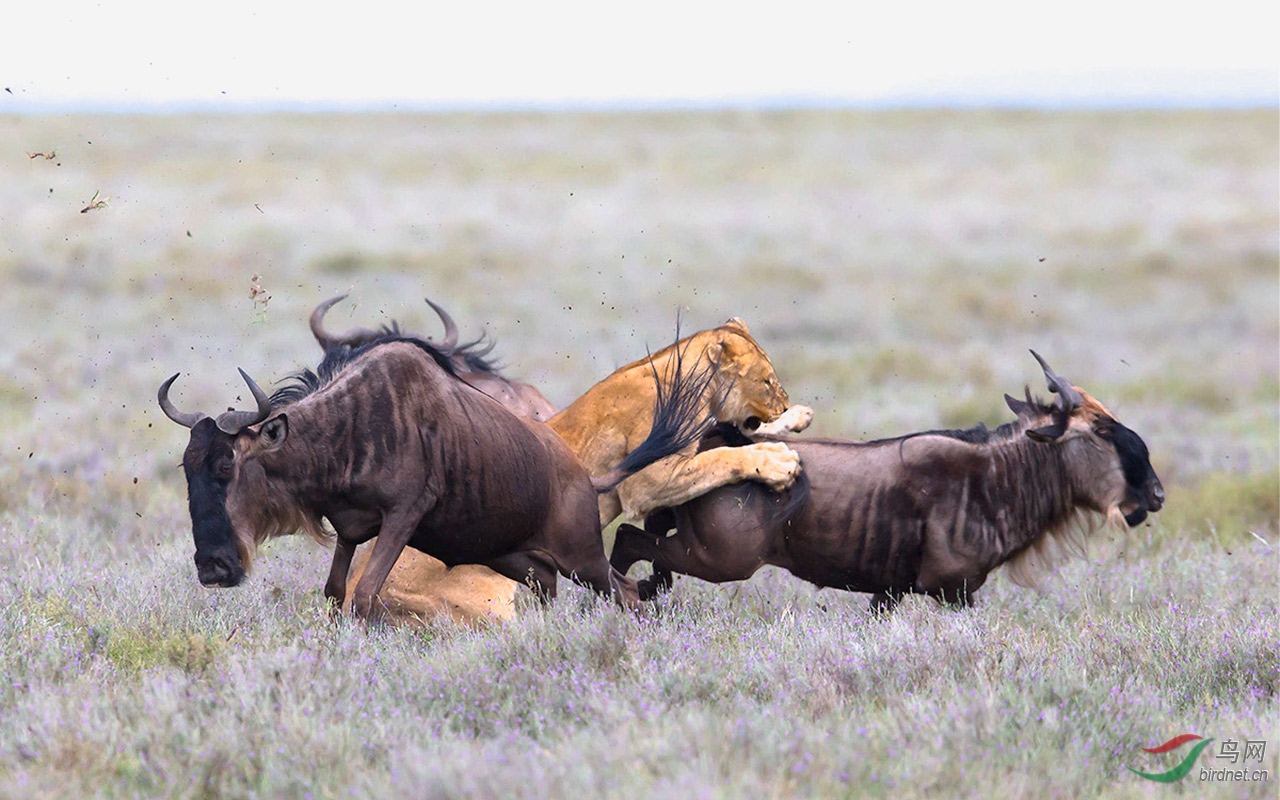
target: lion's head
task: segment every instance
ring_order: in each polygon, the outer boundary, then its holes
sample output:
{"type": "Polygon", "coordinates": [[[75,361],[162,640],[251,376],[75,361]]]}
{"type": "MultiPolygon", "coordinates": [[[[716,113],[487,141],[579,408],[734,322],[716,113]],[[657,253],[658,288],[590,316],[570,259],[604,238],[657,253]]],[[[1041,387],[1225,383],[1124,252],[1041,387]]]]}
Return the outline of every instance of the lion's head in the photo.
{"type": "Polygon", "coordinates": [[[713,404],[712,412],[721,422],[732,422],[749,433],[762,423],[772,421],[789,408],[789,399],[767,355],[751,336],[746,324],[738,318],[734,318],[717,328],[704,333],[712,338],[703,351],[705,357],[716,369],[713,385],[718,402],[713,404]]]}

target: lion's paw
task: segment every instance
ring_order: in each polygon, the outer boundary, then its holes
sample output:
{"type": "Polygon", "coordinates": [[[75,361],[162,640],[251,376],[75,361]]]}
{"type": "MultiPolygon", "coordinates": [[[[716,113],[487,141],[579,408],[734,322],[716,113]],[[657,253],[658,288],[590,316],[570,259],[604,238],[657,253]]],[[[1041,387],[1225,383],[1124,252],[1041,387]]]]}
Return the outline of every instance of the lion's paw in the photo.
{"type": "Polygon", "coordinates": [[[750,434],[754,435],[776,435],[803,431],[811,422],[814,415],[812,408],[801,405],[793,405],[788,408],[773,421],[762,424],[750,434]]]}
{"type": "Polygon", "coordinates": [[[750,478],[764,483],[772,490],[779,491],[792,486],[800,469],[800,455],[780,441],[753,444],[743,450],[752,450],[757,460],[750,478]]]}
{"type": "Polygon", "coordinates": [[[788,425],[788,429],[792,432],[799,432],[805,430],[813,420],[814,412],[812,408],[804,405],[793,405],[781,416],[784,418],[789,418],[788,425]]]}

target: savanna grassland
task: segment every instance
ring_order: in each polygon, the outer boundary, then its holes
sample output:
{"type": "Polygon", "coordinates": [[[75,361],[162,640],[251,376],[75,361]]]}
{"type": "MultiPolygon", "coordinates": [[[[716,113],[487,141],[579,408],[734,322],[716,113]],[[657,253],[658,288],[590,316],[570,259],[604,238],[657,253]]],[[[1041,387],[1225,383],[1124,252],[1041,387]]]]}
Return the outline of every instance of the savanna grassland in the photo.
{"type": "Polygon", "coordinates": [[[1274,109],[1254,112],[1034,113],[973,111],[0,117],[0,544],[0,797],[210,797],[834,797],[1275,797],[1280,748],[1280,476],[1280,137],[1274,109]],[[319,359],[304,320],[316,302],[346,291],[352,298],[329,314],[332,328],[399,321],[410,330],[440,335],[423,296],[442,302],[468,334],[489,333],[506,368],[563,406],[617,366],[670,342],[678,309],[687,331],[740,315],[770,354],[793,400],[816,408],[813,434],[863,438],[1009,419],[1001,394],[1044,389],[1030,346],[1145,437],[1168,494],[1167,509],[1133,532],[1103,531],[1033,590],[996,575],[965,611],[910,597],[889,620],[872,619],[865,596],[812,588],[776,570],[724,587],[680,579],[670,597],[637,619],[562,583],[560,600],[544,611],[525,598],[522,617],[504,627],[371,630],[327,620],[320,594],[329,554],[298,536],[268,545],[242,588],[214,591],[197,585],[180,459],[188,435],[159,412],[154,393],[165,376],[183,371],[173,396],[181,408],[211,412],[247,400],[236,366],[266,384],[319,359]],[[1197,766],[1226,767],[1218,742],[1264,740],[1269,782],[1146,782],[1125,768],[1163,772],[1184,755],[1141,752],[1188,731],[1217,740],[1197,766]]]}

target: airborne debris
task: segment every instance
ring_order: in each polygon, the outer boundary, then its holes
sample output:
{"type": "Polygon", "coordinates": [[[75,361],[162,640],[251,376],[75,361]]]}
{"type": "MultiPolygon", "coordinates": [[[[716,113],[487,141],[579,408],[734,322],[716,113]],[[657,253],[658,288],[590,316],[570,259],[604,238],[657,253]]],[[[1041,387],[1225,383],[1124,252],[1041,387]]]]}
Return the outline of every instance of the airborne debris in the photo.
{"type": "Polygon", "coordinates": [[[28,152],[27,155],[29,159],[42,158],[47,161],[56,158],[56,150],[52,150],[48,153],[40,152],[28,152]]]}
{"type": "Polygon", "coordinates": [[[251,282],[249,290],[249,296],[253,303],[255,311],[265,314],[271,295],[262,287],[260,274],[254,273],[251,277],[251,282]]]}
{"type": "Polygon", "coordinates": [[[99,192],[95,191],[93,196],[85,207],[80,210],[82,214],[92,210],[106,208],[109,204],[110,197],[103,197],[99,198],[99,192]]]}

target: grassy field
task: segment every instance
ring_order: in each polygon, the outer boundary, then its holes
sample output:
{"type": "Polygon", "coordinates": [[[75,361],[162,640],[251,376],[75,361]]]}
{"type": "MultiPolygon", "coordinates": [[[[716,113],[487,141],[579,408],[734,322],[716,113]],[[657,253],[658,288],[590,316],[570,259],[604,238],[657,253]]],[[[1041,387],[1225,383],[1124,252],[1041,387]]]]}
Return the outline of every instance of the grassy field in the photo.
{"type": "Polygon", "coordinates": [[[1280,729],[1280,136],[1273,111],[1156,113],[870,112],[290,116],[0,117],[0,311],[9,344],[0,351],[0,542],[10,563],[0,579],[0,797],[736,796],[1276,796],[1280,729]],[[532,382],[562,406],[618,366],[670,341],[678,308],[689,330],[740,315],[770,354],[793,399],[816,408],[814,434],[862,438],[1008,419],[1001,393],[1043,388],[1030,346],[1145,437],[1169,497],[1165,512],[1128,534],[1105,532],[1033,591],[998,576],[960,613],[912,598],[887,622],[870,618],[865,596],[812,588],[774,570],[726,587],[679,579],[672,596],[637,620],[562,584],[561,599],[500,629],[365,630],[325,620],[320,594],[329,554],[299,537],[270,544],[243,588],[211,592],[197,585],[179,458],[188,436],[158,411],[155,388],[178,370],[177,404],[210,412],[244,400],[238,365],[266,384],[319,358],[304,319],[319,300],[350,290],[353,298],[330,313],[332,328],[398,320],[411,330],[439,335],[424,295],[445,304],[469,334],[489,333],[509,374],[532,382]],[[1141,752],[1185,731],[1217,739],[1196,764],[1221,769],[1220,741],[1264,740],[1269,782],[1148,782],[1125,770],[1165,771],[1188,749],[1158,757],[1141,752]],[[270,300],[249,298],[255,274],[270,300]]]}

